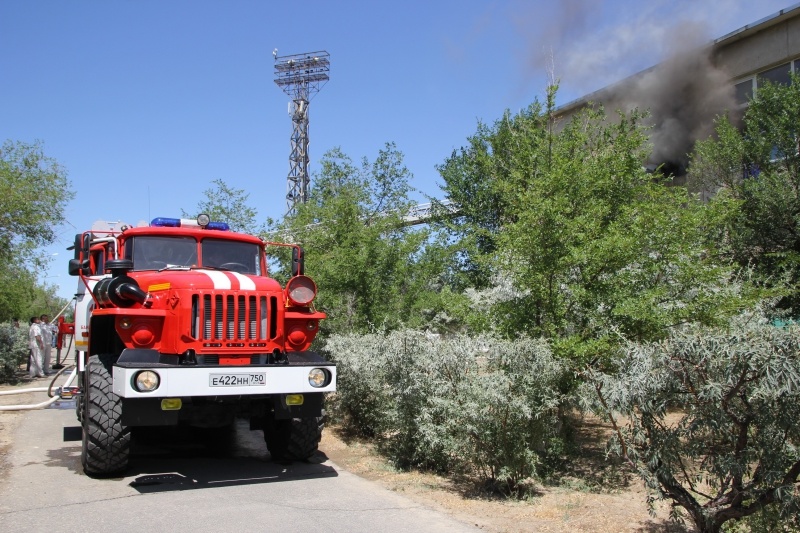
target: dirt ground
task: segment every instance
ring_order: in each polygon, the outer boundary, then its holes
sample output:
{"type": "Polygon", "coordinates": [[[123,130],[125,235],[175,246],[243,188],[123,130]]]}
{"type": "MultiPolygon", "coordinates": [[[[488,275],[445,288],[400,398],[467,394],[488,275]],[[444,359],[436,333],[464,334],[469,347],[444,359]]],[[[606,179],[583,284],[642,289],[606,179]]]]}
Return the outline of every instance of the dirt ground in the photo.
{"type": "MultiPolygon", "coordinates": [[[[321,452],[340,467],[398,493],[492,533],[511,532],[591,532],[604,533],[621,532],[672,533],[686,530],[667,521],[668,507],[661,504],[655,516],[650,516],[646,504],[646,494],[641,482],[605,458],[604,449],[607,429],[596,421],[584,420],[579,429],[578,440],[582,443],[584,460],[573,462],[557,483],[538,487],[536,495],[524,500],[511,501],[485,494],[469,483],[456,481],[428,473],[398,471],[376,453],[369,444],[346,438],[336,427],[326,427],[320,447],[321,452]]],[[[5,481],[8,455],[14,432],[25,412],[0,410],[0,485],[5,481]]],[[[23,404],[43,400],[47,396],[40,392],[0,397],[0,405],[23,404]]],[[[14,385],[0,385],[0,391],[48,386],[49,378],[30,381],[26,379],[14,385]]]]}
{"type": "MultiPolygon", "coordinates": [[[[7,460],[15,429],[24,415],[24,411],[0,411],[0,485],[4,482],[6,470],[8,466],[7,460]]],[[[30,393],[9,395],[0,395],[0,405],[25,405],[35,402],[44,401],[47,397],[43,391],[30,393]]],[[[48,387],[51,378],[38,378],[31,380],[20,371],[18,383],[12,385],[0,384],[0,392],[33,388],[48,387]]]]}
{"type": "Polygon", "coordinates": [[[640,481],[606,459],[604,450],[608,432],[606,427],[596,421],[583,420],[579,426],[577,440],[581,443],[584,459],[573,463],[555,484],[538,486],[535,495],[523,500],[507,500],[485,494],[467,482],[458,482],[428,473],[398,471],[376,453],[369,444],[348,439],[336,427],[325,430],[320,448],[334,463],[353,473],[474,525],[488,532],[593,532],[597,533],[628,532],[669,533],[691,530],[668,521],[669,507],[665,504],[658,505],[655,516],[650,516],[646,502],[646,491],[640,481]]]}

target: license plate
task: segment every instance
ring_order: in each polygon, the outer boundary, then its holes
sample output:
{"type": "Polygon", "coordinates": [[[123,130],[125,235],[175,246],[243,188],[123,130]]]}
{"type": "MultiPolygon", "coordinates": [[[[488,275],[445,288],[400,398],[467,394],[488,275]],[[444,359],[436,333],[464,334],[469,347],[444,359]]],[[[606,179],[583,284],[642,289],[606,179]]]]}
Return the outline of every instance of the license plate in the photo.
{"type": "Polygon", "coordinates": [[[225,387],[248,386],[266,386],[266,377],[265,373],[231,373],[229,374],[209,374],[209,385],[213,387],[225,387]]]}

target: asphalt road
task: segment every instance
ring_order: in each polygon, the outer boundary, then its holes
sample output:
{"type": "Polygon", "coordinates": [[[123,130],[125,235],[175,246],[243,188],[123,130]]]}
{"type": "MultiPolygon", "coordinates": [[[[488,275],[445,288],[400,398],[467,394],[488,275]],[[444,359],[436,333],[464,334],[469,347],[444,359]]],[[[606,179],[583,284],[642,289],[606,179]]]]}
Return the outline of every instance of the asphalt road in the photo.
{"type": "Polygon", "coordinates": [[[248,430],[243,422],[221,439],[194,432],[165,431],[142,433],[134,442],[129,471],[125,477],[95,480],[84,475],[80,464],[80,441],[67,440],[81,435],[73,409],[66,403],[60,408],[26,412],[13,435],[7,479],[0,485],[0,532],[136,532],[150,531],[189,532],[388,532],[466,532],[479,530],[356,476],[327,460],[322,449],[317,462],[280,465],[270,462],[260,433],[248,430]]]}

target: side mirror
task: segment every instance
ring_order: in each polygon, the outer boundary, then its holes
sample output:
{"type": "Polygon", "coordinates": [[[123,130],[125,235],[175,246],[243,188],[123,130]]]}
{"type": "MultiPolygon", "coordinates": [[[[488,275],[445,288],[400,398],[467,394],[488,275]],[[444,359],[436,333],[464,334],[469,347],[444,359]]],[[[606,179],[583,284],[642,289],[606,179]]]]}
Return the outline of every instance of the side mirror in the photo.
{"type": "Polygon", "coordinates": [[[73,250],[74,254],[74,259],[80,259],[81,250],[82,246],[82,239],[81,234],[76,234],[74,238],[74,245],[66,249],[73,250]]]}
{"type": "Polygon", "coordinates": [[[304,275],[304,252],[302,247],[297,246],[292,248],[292,263],[291,270],[292,276],[304,275]]]}
{"type": "Polygon", "coordinates": [[[89,260],[81,261],[78,259],[70,259],[69,262],[68,271],[69,275],[73,276],[84,275],[90,275],[91,273],[89,267],[89,260]]]}

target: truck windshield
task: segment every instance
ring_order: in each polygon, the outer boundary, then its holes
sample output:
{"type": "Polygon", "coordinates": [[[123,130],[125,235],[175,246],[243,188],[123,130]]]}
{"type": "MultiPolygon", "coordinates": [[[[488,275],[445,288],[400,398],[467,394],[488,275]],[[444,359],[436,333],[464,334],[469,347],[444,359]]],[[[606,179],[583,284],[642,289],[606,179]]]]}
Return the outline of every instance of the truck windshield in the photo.
{"type": "Polygon", "coordinates": [[[148,270],[206,268],[235,271],[241,273],[258,275],[260,271],[260,248],[257,244],[219,239],[202,239],[201,244],[201,257],[202,262],[198,261],[198,249],[197,242],[193,237],[171,236],[145,236],[132,236],[127,247],[127,257],[132,258],[135,271],[148,270]]]}
{"type": "Polygon", "coordinates": [[[234,271],[245,274],[260,274],[260,250],[257,244],[218,239],[207,239],[201,241],[201,257],[203,267],[234,271]]]}
{"type": "Polygon", "coordinates": [[[146,236],[137,236],[132,239],[132,257],[134,264],[134,270],[157,270],[169,267],[190,267],[197,266],[197,242],[194,238],[188,237],[146,236]]]}

